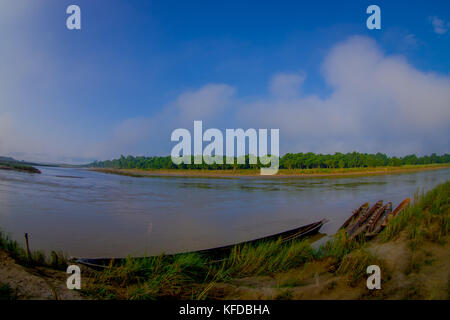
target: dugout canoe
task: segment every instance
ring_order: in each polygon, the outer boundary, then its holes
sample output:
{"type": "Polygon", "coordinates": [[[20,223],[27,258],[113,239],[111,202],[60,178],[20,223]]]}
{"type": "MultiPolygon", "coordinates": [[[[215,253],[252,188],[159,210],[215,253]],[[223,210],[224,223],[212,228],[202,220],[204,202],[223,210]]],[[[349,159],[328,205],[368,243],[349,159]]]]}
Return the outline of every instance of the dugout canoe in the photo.
{"type": "Polygon", "coordinates": [[[390,213],[389,214],[383,223],[382,225],[383,229],[392,218],[393,218],[409,206],[410,204],[411,199],[409,198],[407,198],[404,200],[390,213]]]}
{"type": "MultiPolygon", "coordinates": [[[[235,244],[203,250],[188,252],[189,253],[196,253],[209,258],[214,261],[214,260],[219,261],[224,259],[231,251],[235,247],[249,245],[253,245],[268,241],[274,241],[279,240],[281,244],[297,239],[303,239],[318,233],[320,229],[329,220],[323,219],[317,222],[293,229],[283,232],[260,238],[235,244]]],[[[73,260],[77,263],[96,269],[100,270],[112,265],[120,264],[125,258],[74,258],[73,260]]],[[[187,253],[177,253],[179,254],[165,255],[167,257],[173,257],[187,253]]],[[[151,257],[138,257],[134,259],[143,259],[151,257]]]]}
{"type": "Polygon", "coordinates": [[[367,231],[365,235],[367,239],[369,239],[377,235],[384,227],[384,223],[386,222],[387,218],[392,211],[392,204],[393,203],[389,202],[374,213],[370,219],[368,223],[368,226],[367,231]]]}
{"type": "MultiPolygon", "coordinates": [[[[328,220],[324,219],[317,222],[283,232],[264,237],[231,245],[196,251],[187,253],[197,253],[214,260],[220,260],[230,253],[233,248],[237,246],[252,245],[268,241],[274,241],[279,240],[281,244],[297,239],[303,239],[318,233],[320,229],[328,220]]],[[[123,258],[82,258],[76,259],[75,257],[74,261],[83,265],[97,269],[102,269],[107,267],[111,264],[118,264],[125,259],[123,258]]],[[[185,253],[177,253],[179,254],[166,255],[166,257],[174,257],[185,253]]],[[[135,259],[143,259],[143,257],[139,257],[135,259]]]]}
{"type": "Polygon", "coordinates": [[[366,231],[367,227],[367,223],[370,217],[378,210],[383,206],[383,201],[379,200],[369,209],[365,211],[353,225],[349,225],[347,229],[346,230],[348,235],[350,239],[352,239],[356,237],[361,233],[366,231]]]}
{"type": "Polygon", "coordinates": [[[348,218],[340,228],[341,229],[345,229],[349,226],[352,226],[361,216],[369,207],[369,202],[366,202],[357,209],[353,211],[352,215],[348,218]]]}

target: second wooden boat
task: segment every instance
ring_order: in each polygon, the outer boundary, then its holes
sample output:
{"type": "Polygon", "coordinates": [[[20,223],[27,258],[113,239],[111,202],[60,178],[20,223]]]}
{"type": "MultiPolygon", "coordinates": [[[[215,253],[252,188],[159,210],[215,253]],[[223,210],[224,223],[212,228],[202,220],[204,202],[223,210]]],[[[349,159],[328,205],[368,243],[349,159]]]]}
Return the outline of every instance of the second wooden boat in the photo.
{"type": "MultiPolygon", "coordinates": [[[[320,228],[329,220],[323,219],[317,222],[283,232],[260,238],[231,245],[191,252],[188,253],[196,253],[209,258],[211,260],[216,261],[220,261],[224,259],[229,255],[233,248],[248,245],[254,245],[269,241],[280,241],[281,244],[296,239],[303,239],[319,232],[320,228]]],[[[123,258],[82,258],[76,259],[72,259],[77,263],[96,269],[103,269],[111,265],[117,265],[125,259],[123,258]]],[[[187,253],[177,253],[179,254],[165,255],[167,257],[173,257],[187,253]]],[[[152,258],[151,257],[138,257],[134,259],[152,258]]]]}

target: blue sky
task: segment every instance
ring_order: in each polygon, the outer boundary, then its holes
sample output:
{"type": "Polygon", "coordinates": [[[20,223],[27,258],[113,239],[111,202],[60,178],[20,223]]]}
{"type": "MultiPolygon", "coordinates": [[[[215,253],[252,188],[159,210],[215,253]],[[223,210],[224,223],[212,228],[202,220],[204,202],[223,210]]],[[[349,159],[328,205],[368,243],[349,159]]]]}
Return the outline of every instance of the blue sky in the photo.
{"type": "Polygon", "coordinates": [[[385,152],[391,154],[450,152],[450,97],[450,58],[450,3],[446,1],[324,1],[317,2],[287,1],[44,1],[2,1],[0,5],[0,154],[33,160],[78,162],[116,157],[121,154],[148,155],[167,155],[171,151],[170,132],[179,126],[191,129],[193,120],[204,120],[204,127],[233,128],[280,128],[280,152],[385,152]],[[68,30],[65,25],[66,9],[72,3],[81,7],[82,30],[68,30]],[[376,3],[381,9],[381,30],[367,30],[365,8],[376,3]]]}

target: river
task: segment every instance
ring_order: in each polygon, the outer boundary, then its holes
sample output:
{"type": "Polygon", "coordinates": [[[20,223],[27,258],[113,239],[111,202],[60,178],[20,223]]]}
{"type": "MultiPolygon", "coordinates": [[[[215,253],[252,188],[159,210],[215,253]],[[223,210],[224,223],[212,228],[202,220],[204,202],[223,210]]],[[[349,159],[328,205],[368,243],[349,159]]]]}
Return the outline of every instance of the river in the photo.
{"type": "Polygon", "coordinates": [[[417,190],[428,190],[438,184],[450,179],[450,169],[434,170],[411,173],[358,177],[262,179],[254,178],[227,179],[163,177],[139,178],[99,173],[83,169],[40,167],[42,175],[0,170],[0,228],[22,244],[25,231],[29,234],[31,249],[63,251],[70,256],[85,257],[121,257],[129,255],[137,256],[190,251],[240,242],[280,232],[327,218],[329,222],[320,231],[332,235],[354,209],[366,201],[374,202],[380,199],[393,202],[394,206],[406,197],[412,197],[417,190]]]}

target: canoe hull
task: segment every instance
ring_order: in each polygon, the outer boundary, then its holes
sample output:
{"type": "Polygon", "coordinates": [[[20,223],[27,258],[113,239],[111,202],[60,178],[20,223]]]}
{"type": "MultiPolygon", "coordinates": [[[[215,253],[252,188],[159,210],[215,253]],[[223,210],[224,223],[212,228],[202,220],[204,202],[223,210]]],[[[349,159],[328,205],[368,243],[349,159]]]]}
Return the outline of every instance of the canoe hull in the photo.
{"type": "Polygon", "coordinates": [[[363,214],[368,210],[370,204],[368,203],[370,202],[366,202],[357,209],[358,210],[353,211],[352,215],[348,218],[340,228],[340,229],[344,229],[348,227],[353,225],[361,216],[363,214]]]}
{"type": "MultiPolygon", "coordinates": [[[[297,228],[265,237],[230,245],[214,248],[190,252],[186,252],[200,254],[213,260],[223,260],[231,251],[234,247],[238,246],[253,245],[268,241],[280,241],[280,243],[285,243],[297,239],[302,239],[318,233],[320,229],[328,220],[324,219],[317,222],[297,228]]],[[[125,259],[123,258],[97,258],[93,259],[89,258],[81,258],[77,259],[74,259],[75,262],[95,269],[103,269],[111,265],[116,265],[125,259]]],[[[176,253],[178,254],[164,255],[167,257],[173,257],[187,253],[176,253]]],[[[152,256],[148,257],[138,257],[135,259],[140,259],[151,258],[152,256]]]]}

